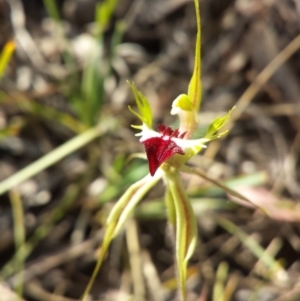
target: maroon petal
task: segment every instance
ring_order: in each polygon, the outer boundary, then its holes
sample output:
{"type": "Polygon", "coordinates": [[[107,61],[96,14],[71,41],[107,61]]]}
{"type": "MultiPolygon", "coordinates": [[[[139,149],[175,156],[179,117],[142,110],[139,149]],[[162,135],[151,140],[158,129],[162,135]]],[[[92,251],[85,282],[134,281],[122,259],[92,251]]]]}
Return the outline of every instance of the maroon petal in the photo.
{"type": "Polygon", "coordinates": [[[146,140],[142,142],[144,144],[148,160],[150,174],[153,176],[158,168],[159,168],[161,164],[171,157],[172,155],[177,154],[184,155],[184,152],[181,147],[178,146],[175,142],[170,139],[165,140],[161,137],[154,137],[146,140]]]}

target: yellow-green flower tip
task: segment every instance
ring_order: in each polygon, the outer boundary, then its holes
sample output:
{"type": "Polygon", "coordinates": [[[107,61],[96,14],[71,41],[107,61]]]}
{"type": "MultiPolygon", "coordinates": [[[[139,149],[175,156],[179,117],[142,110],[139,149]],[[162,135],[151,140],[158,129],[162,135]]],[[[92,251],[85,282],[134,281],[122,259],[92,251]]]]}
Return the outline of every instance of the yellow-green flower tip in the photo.
{"type": "Polygon", "coordinates": [[[188,91],[188,95],[195,111],[198,111],[200,108],[202,93],[201,72],[201,25],[199,4],[198,0],[194,0],[196,13],[197,31],[196,43],[195,48],[195,58],[193,74],[189,84],[188,91]]]}
{"type": "Polygon", "coordinates": [[[134,95],[135,100],[139,111],[139,113],[135,111],[129,106],[128,107],[131,113],[133,113],[137,118],[141,120],[141,122],[145,125],[150,129],[152,128],[152,111],[148,101],[146,97],[137,89],[133,83],[128,82],[134,95]]]}
{"type": "Polygon", "coordinates": [[[229,121],[232,112],[235,107],[233,107],[225,116],[217,117],[210,125],[205,136],[205,138],[207,138],[211,140],[218,138],[224,134],[228,132],[226,131],[224,132],[219,134],[215,134],[229,121]]]}

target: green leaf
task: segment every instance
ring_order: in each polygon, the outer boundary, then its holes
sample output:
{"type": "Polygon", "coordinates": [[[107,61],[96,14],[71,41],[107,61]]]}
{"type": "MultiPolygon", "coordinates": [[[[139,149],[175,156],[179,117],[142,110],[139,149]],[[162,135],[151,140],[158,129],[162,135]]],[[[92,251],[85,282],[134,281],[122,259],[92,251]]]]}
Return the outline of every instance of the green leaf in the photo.
{"type": "Polygon", "coordinates": [[[104,83],[105,75],[99,73],[99,67],[102,62],[99,57],[97,57],[87,64],[83,71],[82,81],[81,88],[82,96],[81,103],[77,103],[77,111],[81,118],[84,123],[89,126],[96,124],[98,118],[97,118],[101,111],[101,107],[103,103],[104,95],[104,83]]]}
{"type": "Polygon", "coordinates": [[[139,114],[130,107],[131,106],[128,107],[130,111],[131,112],[146,125],[147,125],[148,128],[152,128],[152,113],[151,108],[148,101],[144,95],[139,91],[138,91],[133,83],[128,82],[131,88],[134,95],[135,100],[139,110],[139,114]]]}

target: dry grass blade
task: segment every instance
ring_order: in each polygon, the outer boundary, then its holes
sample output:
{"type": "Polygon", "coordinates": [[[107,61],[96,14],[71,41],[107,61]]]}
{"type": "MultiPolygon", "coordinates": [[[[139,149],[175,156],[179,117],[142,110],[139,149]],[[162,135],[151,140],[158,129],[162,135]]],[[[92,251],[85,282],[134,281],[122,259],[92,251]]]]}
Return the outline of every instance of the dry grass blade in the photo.
{"type": "Polygon", "coordinates": [[[26,290],[27,294],[37,300],[52,301],[76,301],[76,299],[73,299],[65,297],[51,293],[45,290],[38,281],[32,281],[26,286],[26,290]]]}
{"type": "Polygon", "coordinates": [[[279,68],[300,48],[300,35],[299,35],[287,45],[257,76],[254,81],[246,90],[243,94],[238,101],[236,105],[236,109],[233,111],[232,116],[229,123],[229,130],[234,126],[234,121],[240,118],[241,115],[245,110],[249,104],[261,89],[268,81],[279,68]]]}
{"type": "MultiPolygon", "coordinates": [[[[99,231],[94,237],[79,244],[70,247],[64,250],[57,254],[50,255],[47,257],[36,261],[30,265],[28,267],[25,271],[25,278],[27,282],[39,275],[46,274],[50,270],[58,266],[71,261],[87,254],[93,251],[95,247],[99,242],[102,239],[103,233],[102,231],[99,231]]],[[[10,283],[17,286],[20,276],[19,274],[15,274],[15,275],[9,279],[10,283]]]]}
{"type": "Polygon", "coordinates": [[[222,189],[229,194],[238,198],[256,207],[256,208],[261,210],[266,214],[265,210],[263,208],[259,207],[254,203],[250,200],[241,194],[216,180],[211,178],[205,174],[205,173],[200,170],[196,168],[185,166],[184,166],[180,169],[184,172],[191,174],[195,174],[212,183],[218,187],[222,189]]]}
{"type": "MultiPolygon", "coordinates": [[[[235,121],[239,119],[244,112],[247,107],[257,94],[262,88],[269,80],[280,67],[300,48],[300,34],[295,39],[290,42],[265,68],[261,71],[252,83],[241,96],[236,104],[236,107],[231,116],[231,118],[227,125],[228,130],[232,129],[235,121]]],[[[216,155],[225,136],[224,135],[222,139],[217,140],[210,144],[205,154],[205,156],[212,158],[216,155]]]]}
{"type": "Polygon", "coordinates": [[[147,250],[143,250],[142,255],[142,264],[143,272],[147,286],[149,290],[153,300],[160,301],[161,301],[165,300],[165,296],[158,273],[155,267],[151,257],[148,251],[147,250]]]}
{"type": "Polygon", "coordinates": [[[145,300],[145,295],[146,295],[143,275],[142,268],[142,264],[138,234],[137,225],[135,220],[131,219],[127,222],[126,230],[126,234],[127,244],[129,255],[130,265],[131,265],[133,285],[135,300],[140,301],[145,300]]]}

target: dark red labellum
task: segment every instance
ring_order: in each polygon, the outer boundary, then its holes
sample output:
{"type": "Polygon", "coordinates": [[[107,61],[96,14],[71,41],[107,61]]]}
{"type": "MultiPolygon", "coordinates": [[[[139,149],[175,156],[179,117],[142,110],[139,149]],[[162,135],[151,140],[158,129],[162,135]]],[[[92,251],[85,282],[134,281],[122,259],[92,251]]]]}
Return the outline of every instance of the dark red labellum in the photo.
{"type": "Polygon", "coordinates": [[[175,142],[170,139],[173,137],[178,138],[182,138],[186,133],[180,134],[178,130],[173,131],[170,127],[166,127],[161,124],[158,128],[158,132],[162,134],[162,137],[153,137],[146,140],[142,142],[144,144],[148,160],[150,174],[153,176],[162,163],[169,159],[172,155],[177,154],[184,155],[184,151],[175,142]],[[165,136],[168,139],[164,139],[165,136]]]}

